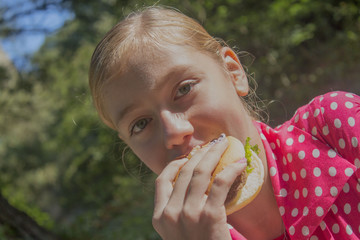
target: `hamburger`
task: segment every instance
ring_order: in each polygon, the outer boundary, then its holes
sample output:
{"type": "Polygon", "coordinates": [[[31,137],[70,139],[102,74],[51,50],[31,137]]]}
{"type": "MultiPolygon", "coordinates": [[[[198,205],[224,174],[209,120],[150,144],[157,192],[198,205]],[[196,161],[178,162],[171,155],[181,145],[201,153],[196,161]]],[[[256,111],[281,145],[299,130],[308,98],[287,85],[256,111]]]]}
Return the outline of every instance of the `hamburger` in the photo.
{"type": "MultiPolygon", "coordinates": [[[[264,182],[264,167],[261,160],[257,155],[258,153],[258,149],[257,145],[253,146],[249,145],[250,138],[247,138],[245,146],[237,139],[231,136],[227,136],[228,142],[229,143],[227,148],[222,155],[212,174],[206,194],[210,192],[212,184],[216,175],[220,172],[227,166],[244,158],[246,159],[247,165],[246,169],[236,178],[229,191],[225,202],[226,214],[229,215],[239,210],[251,202],[257,195],[259,193],[264,182]]],[[[195,152],[200,148],[196,147],[187,157],[189,160],[195,152]]],[[[180,170],[179,170],[174,182],[176,181],[180,170]]]]}

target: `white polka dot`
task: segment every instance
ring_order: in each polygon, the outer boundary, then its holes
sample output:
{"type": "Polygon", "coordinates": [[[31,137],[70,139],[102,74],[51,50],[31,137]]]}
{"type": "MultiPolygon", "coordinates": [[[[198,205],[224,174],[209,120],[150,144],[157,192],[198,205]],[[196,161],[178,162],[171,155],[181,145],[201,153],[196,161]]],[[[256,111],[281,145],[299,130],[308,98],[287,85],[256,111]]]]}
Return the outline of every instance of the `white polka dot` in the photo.
{"type": "Polygon", "coordinates": [[[280,206],[279,209],[280,214],[282,217],[285,213],[285,208],[282,206],[280,206]]]}
{"type": "Polygon", "coordinates": [[[339,144],[338,142],[340,148],[343,149],[344,149],[346,144],[345,143],[344,139],[340,138],[339,140],[339,144]]]}
{"type": "Polygon", "coordinates": [[[305,112],[307,113],[304,113],[302,118],[305,119],[307,119],[309,116],[309,112],[305,112]]]}
{"type": "Polygon", "coordinates": [[[294,208],[291,213],[292,216],[295,217],[298,215],[298,209],[296,208],[294,208]]]}
{"type": "Polygon", "coordinates": [[[294,121],[296,124],[299,120],[299,115],[296,115],[294,121]]]}
{"type": "Polygon", "coordinates": [[[299,143],[303,143],[305,140],[305,136],[302,134],[301,134],[298,139],[299,143]]]}
{"type": "Polygon", "coordinates": [[[265,129],[268,134],[270,133],[270,127],[268,126],[267,125],[266,129],[265,129]]]}
{"type": "Polygon", "coordinates": [[[339,229],[339,225],[335,223],[332,227],[332,232],[335,234],[339,233],[340,227],[339,229]]]}
{"type": "Polygon", "coordinates": [[[314,158],[318,158],[320,155],[320,151],[318,149],[314,149],[312,153],[312,154],[314,158]]]}
{"type": "Polygon", "coordinates": [[[280,190],[280,196],[285,197],[287,196],[287,190],[283,188],[283,189],[280,190]]]}
{"type": "Polygon", "coordinates": [[[358,145],[358,139],[356,137],[352,137],[351,140],[352,145],[355,149],[358,145]]]}
{"type": "Polygon", "coordinates": [[[337,93],[331,93],[330,96],[333,97],[337,96],[339,94],[337,93]]]}
{"type": "Polygon", "coordinates": [[[321,113],[324,114],[325,109],[323,107],[319,108],[321,109],[321,113]]]}
{"type": "Polygon", "coordinates": [[[277,160],[277,158],[275,154],[273,153],[272,152],[272,156],[274,160],[277,160]]]}
{"type": "Polygon", "coordinates": [[[309,228],[307,226],[303,226],[302,228],[302,232],[303,236],[308,236],[310,232],[309,233],[309,228]]]}
{"type": "Polygon", "coordinates": [[[358,178],[358,183],[356,187],[356,189],[360,194],[360,180],[358,178]]]}
{"type": "Polygon", "coordinates": [[[291,146],[293,143],[294,142],[292,138],[288,138],[286,141],[286,144],[289,146],[291,146]]]}
{"type": "Polygon", "coordinates": [[[323,208],[319,206],[319,207],[316,208],[316,215],[319,217],[323,216],[324,212],[323,208]]]}
{"type": "Polygon", "coordinates": [[[354,173],[354,172],[352,168],[346,168],[345,171],[345,175],[349,177],[354,173]]]}
{"type": "Polygon", "coordinates": [[[350,225],[347,225],[346,228],[346,232],[348,235],[352,235],[353,233],[353,231],[350,225]]]}
{"type": "Polygon", "coordinates": [[[288,181],[289,179],[289,175],[286,173],[285,172],[282,176],[282,177],[284,181],[288,181]]]}
{"type": "Polygon", "coordinates": [[[330,188],[330,194],[334,197],[338,195],[338,189],[334,186],[330,188]]]}
{"type": "Polygon", "coordinates": [[[275,143],[271,142],[270,145],[270,147],[274,150],[276,148],[275,143]]]}
{"type": "Polygon", "coordinates": [[[347,202],[344,206],[344,210],[345,214],[350,214],[351,212],[351,205],[348,203],[347,202]]]}
{"type": "Polygon", "coordinates": [[[291,125],[287,128],[288,132],[289,132],[293,131],[294,127],[295,126],[291,125]]]}
{"type": "Polygon", "coordinates": [[[330,107],[332,110],[336,110],[338,106],[339,105],[335,102],[332,102],[330,106],[330,107]]]}
{"type": "Polygon", "coordinates": [[[272,177],[276,175],[277,171],[275,167],[271,167],[270,170],[270,174],[272,177]]]}
{"type": "Polygon", "coordinates": [[[297,190],[295,190],[294,194],[294,198],[297,199],[299,199],[300,195],[298,188],[297,190]]]}
{"type": "Polygon", "coordinates": [[[315,235],[314,235],[310,237],[310,240],[319,240],[319,238],[315,235]]]}
{"type": "Polygon", "coordinates": [[[317,109],[314,111],[314,115],[312,116],[317,117],[319,115],[320,111],[321,110],[317,109]]]}
{"type": "Polygon", "coordinates": [[[349,109],[353,108],[353,103],[351,102],[347,102],[346,101],[345,106],[349,109]]]}
{"type": "Polygon", "coordinates": [[[322,131],[325,136],[329,134],[329,130],[328,126],[324,126],[322,130],[322,131]]]}
{"type": "Polygon", "coordinates": [[[308,194],[308,189],[307,188],[303,188],[302,193],[304,198],[306,198],[308,194]]]}
{"type": "Polygon", "coordinates": [[[349,117],[348,119],[348,123],[350,127],[354,127],[355,125],[355,119],[353,117],[349,117]]]}
{"type": "Polygon", "coordinates": [[[260,135],[262,140],[266,140],[266,138],[264,134],[262,132],[260,135]]]}
{"type": "Polygon", "coordinates": [[[292,178],[295,182],[296,180],[296,173],[294,172],[292,172],[292,178]]]}
{"type": "Polygon", "coordinates": [[[289,229],[289,233],[290,235],[294,235],[295,234],[295,230],[294,226],[291,226],[289,229]]]}
{"type": "Polygon", "coordinates": [[[276,143],[279,148],[280,146],[280,140],[278,139],[276,139],[276,143]]]}
{"type": "Polygon", "coordinates": [[[307,216],[309,214],[309,210],[308,207],[304,207],[303,212],[303,216],[307,216]]]}
{"type": "Polygon", "coordinates": [[[315,195],[319,197],[322,195],[322,188],[319,186],[318,185],[315,189],[315,195]]]}
{"type": "Polygon", "coordinates": [[[350,187],[348,183],[345,183],[344,188],[343,186],[343,190],[346,194],[347,193],[350,191],[350,187]]]}
{"type": "Polygon", "coordinates": [[[306,171],[303,167],[303,169],[301,169],[300,174],[303,179],[306,177],[306,171]]]}
{"type": "Polygon", "coordinates": [[[334,203],[331,207],[332,212],[336,215],[338,213],[338,209],[336,205],[334,203]]]}
{"type": "Polygon", "coordinates": [[[346,93],[345,96],[350,98],[354,98],[353,94],[349,93],[346,93]]]}
{"type": "Polygon", "coordinates": [[[321,102],[324,98],[325,97],[321,96],[320,97],[319,101],[321,102]]]}
{"type": "Polygon", "coordinates": [[[358,204],[358,212],[360,212],[360,201],[358,204]]]}
{"type": "Polygon", "coordinates": [[[354,161],[355,166],[358,168],[360,168],[360,161],[357,157],[354,161]]]}
{"type": "Polygon", "coordinates": [[[312,131],[312,135],[315,135],[313,136],[317,135],[317,128],[315,127],[313,127],[311,133],[312,131]]]}
{"type": "Polygon", "coordinates": [[[323,220],[320,224],[321,229],[324,231],[326,228],[326,224],[323,220]]]}
{"type": "Polygon", "coordinates": [[[298,154],[299,159],[301,159],[301,160],[305,158],[305,152],[304,151],[300,151],[298,154]]]}
{"type": "Polygon", "coordinates": [[[333,177],[335,176],[337,172],[335,167],[330,167],[329,170],[329,175],[333,177]]]}
{"type": "Polygon", "coordinates": [[[334,120],[334,125],[336,128],[340,128],[342,124],[341,123],[340,118],[339,120],[338,118],[334,120]]]}
{"type": "Polygon", "coordinates": [[[287,165],[287,161],[285,155],[283,158],[283,164],[286,165],[287,165]]]}
{"type": "Polygon", "coordinates": [[[319,177],[321,175],[321,171],[320,168],[316,167],[315,167],[313,171],[314,176],[319,177]]]}
{"type": "Polygon", "coordinates": [[[328,152],[328,155],[330,158],[334,158],[336,156],[336,152],[332,149],[331,148],[328,152]]]}
{"type": "Polygon", "coordinates": [[[287,158],[290,164],[292,161],[292,155],[293,154],[289,153],[287,154],[287,158]]]}

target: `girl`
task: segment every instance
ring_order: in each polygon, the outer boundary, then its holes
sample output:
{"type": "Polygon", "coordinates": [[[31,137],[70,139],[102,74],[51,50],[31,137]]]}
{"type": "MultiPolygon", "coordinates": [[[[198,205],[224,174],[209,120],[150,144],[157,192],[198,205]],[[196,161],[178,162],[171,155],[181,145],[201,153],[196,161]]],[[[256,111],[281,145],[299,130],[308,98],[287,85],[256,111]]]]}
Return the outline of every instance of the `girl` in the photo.
{"type": "Polygon", "coordinates": [[[153,219],[153,226],[163,239],[360,239],[360,153],[359,140],[360,132],[360,98],[354,94],[342,92],[334,92],[314,98],[309,104],[299,109],[292,119],[274,129],[255,119],[256,115],[244,98],[251,93],[246,74],[237,56],[232,49],[212,37],[194,20],[174,10],[158,7],[152,7],[131,15],[110,30],[96,48],[91,61],[89,80],[95,105],[103,122],[117,132],[119,136],[150,169],[158,175],[155,185],[155,197],[153,219]],[[226,138],[219,139],[216,143],[197,151],[190,160],[179,157],[188,154],[192,148],[218,138],[223,133],[233,136],[244,142],[247,137],[251,137],[251,143],[259,146],[259,155],[266,170],[264,185],[256,198],[249,205],[226,217],[224,203],[228,190],[237,176],[245,169],[246,163],[240,161],[229,166],[217,175],[209,195],[205,194],[212,172],[228,144],[226,138]],[[173,181],[180,167],[181,171],[174,187],[173,181]]]}

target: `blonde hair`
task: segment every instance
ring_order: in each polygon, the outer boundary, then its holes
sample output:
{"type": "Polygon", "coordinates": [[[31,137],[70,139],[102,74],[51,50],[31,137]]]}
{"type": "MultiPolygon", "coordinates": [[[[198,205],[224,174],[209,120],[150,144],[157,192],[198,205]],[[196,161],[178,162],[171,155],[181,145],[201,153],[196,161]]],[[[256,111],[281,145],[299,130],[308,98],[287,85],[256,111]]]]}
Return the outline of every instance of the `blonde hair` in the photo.
{"type": "Polygon", "coordinates": [[[220,49],[226,45],[222,40],[212,37],[198,22],[174,9],[156,6],[146,8],[141,11],[135,12],[131,14],[112,28],[105,36],[97,46],[92,56],[89,74],[89,84],[94,103],[100,117],[105,124],[114,129],[115,127],[108,115],[104,110],[102,98],[102,87],[115,71],[118,73],[126,69],[127,64],[127,60],[131,55],[144,53],[146,51],[148,52],[156,48],[161,48],[166,43],[190,46],[208,54],[213,57],[220,60],[220,49]]]}

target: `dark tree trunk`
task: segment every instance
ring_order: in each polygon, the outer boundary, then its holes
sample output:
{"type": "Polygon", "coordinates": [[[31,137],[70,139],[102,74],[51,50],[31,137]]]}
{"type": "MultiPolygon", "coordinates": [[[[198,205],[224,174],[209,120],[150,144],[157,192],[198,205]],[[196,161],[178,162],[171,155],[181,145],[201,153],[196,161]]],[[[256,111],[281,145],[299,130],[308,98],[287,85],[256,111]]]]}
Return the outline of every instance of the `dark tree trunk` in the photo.
{"type": "Polygon", "coordinates": [[[31,240],[53,240],[58,239],[54,235],[42,227],[38,225],[35,221],[26,214],[24,212],[20,211],[9,204],[9,202],[0,194],[0,224],[8,227],[12,229],[12,232],[16,232],[14,234],[22,239],[31,240]]]}

